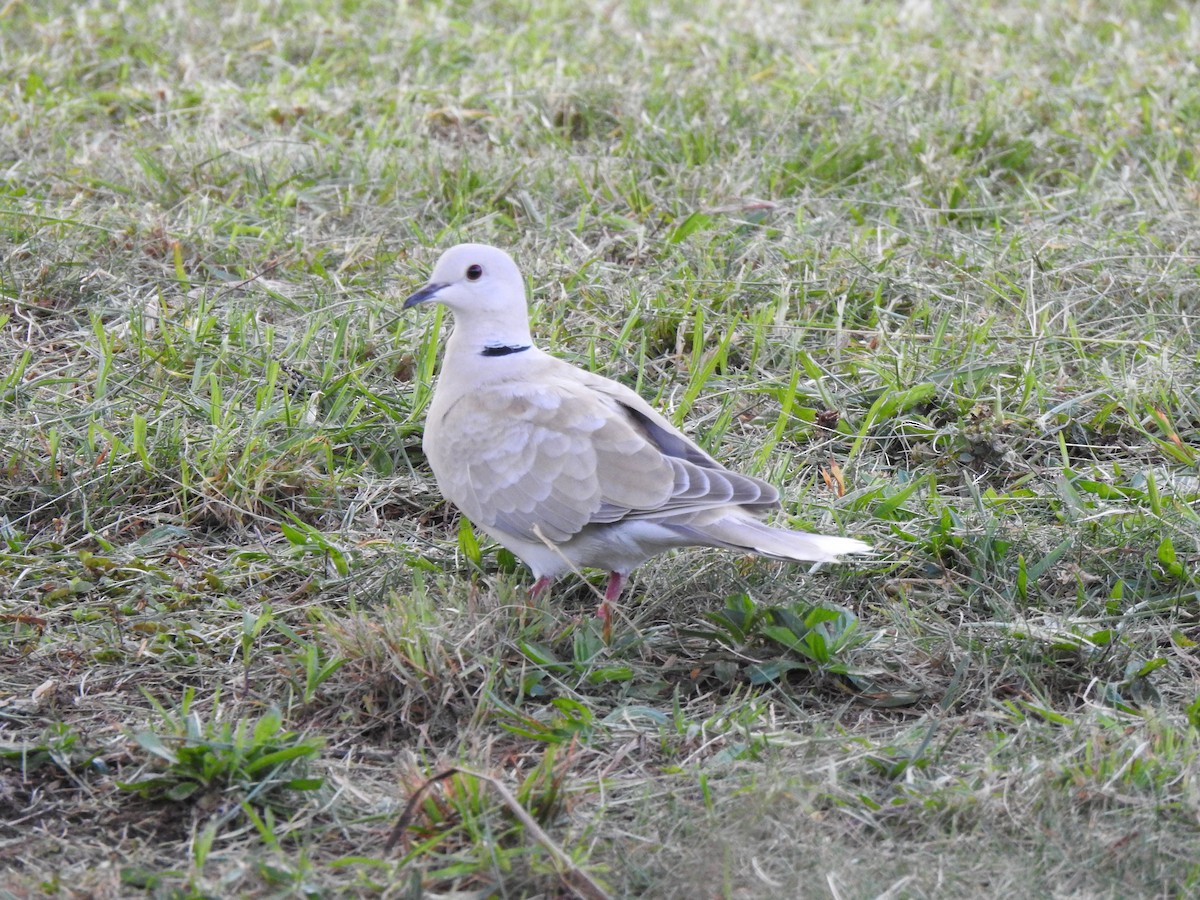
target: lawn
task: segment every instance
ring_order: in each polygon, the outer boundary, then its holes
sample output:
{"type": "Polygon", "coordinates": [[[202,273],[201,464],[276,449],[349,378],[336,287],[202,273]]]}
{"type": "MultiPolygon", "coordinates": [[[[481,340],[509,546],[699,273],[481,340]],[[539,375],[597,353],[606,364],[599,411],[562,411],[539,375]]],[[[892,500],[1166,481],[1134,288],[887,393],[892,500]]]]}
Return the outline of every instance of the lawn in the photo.
{"type": "Polygon", "coordinates": [[[1200,20],[1186,2],[878,2],[252,2],[11,0],[0,14],[0,896],[122,897],[1176,897],[1200,891],[1200,20]],[[700,549],[655,559],[635,573],[606,644],[593,612],[603,573],[565,579],[531,603],[528,572],[443,504],[419,446],[447,317],[399,307],[447,246],[470,239],[506,248],[526,273],[537,340],[557,355],[634,387],[720,460],[782,488],[781,524],[869,540],[874,556],[816,570],[700,549]]]}

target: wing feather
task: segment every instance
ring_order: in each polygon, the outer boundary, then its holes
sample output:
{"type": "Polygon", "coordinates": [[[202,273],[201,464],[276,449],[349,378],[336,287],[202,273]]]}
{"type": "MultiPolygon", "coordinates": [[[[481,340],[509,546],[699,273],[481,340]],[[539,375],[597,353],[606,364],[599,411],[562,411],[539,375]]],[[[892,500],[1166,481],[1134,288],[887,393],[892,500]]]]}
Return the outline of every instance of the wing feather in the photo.
{"type": "Polygon", "coordinates": [[[733,504],[757,514],[778,505],[778,492],[765,482],[724,468],[635,394],[618,384],[548,358],[547,372],[530,372],[528,379],[507,381],[463,394],[429,416],[424,447],[442,492],[476,523],[530,541],[564,542],[590,524],[611,523],[627,519],[658,519],[733,504]]]}

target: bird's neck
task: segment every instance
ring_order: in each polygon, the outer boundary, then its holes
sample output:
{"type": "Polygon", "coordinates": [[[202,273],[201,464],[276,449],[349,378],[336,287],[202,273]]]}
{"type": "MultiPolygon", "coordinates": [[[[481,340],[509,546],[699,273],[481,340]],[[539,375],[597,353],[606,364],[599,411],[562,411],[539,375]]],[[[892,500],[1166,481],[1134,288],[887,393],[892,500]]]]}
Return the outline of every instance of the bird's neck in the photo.
{"type": "Polygon", "coordinates": [[[534,346],[527,321],[506,321],[490,317],[473,317],[469,322],[456,321],[446,349],[447,355],[477,355],[485,357],[504,356],[520,352],[534,346]]]}

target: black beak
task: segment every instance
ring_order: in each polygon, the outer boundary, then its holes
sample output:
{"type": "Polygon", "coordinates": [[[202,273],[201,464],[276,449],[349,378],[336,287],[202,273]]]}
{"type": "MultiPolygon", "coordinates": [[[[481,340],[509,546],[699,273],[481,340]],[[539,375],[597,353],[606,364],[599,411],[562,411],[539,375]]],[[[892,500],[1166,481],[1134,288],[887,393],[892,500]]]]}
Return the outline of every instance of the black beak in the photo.
{"type": "Polygon", "coordinates": [[[445,283],[434,283],[432,282],[425,285],[409,296],[403,303],[402,308],[406,310],[414,306],[431,299],[441,290],[447,286],[445,283]]]}

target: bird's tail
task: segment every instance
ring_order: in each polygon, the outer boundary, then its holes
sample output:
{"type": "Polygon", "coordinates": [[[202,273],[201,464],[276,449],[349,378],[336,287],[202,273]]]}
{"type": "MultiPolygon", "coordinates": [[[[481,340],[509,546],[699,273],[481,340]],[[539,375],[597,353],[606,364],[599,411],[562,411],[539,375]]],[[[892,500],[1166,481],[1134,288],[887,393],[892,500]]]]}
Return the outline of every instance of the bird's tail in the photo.
{"type": "Polygon", "coordinates": [[[792,561],[835,562],[844,554],[871,553],[871,547],[860,540],[838,536],[822,535],[771,527],[748,515],[728,514],[702,524],[697,523],[686,527],[708,542],[731,549],[739,549],[765,556],[792,561]]]}

